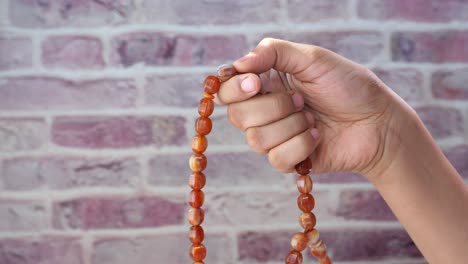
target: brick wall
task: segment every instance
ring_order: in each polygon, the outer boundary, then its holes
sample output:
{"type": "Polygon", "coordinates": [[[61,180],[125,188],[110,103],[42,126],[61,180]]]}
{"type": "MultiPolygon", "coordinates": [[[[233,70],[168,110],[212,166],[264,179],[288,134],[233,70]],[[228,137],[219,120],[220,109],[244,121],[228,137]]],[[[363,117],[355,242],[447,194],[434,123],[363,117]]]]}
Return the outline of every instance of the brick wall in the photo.
{"type": "MultiPolygon", "coordinates": [[[[468,180],[468,2],[463,0],[304,0],[212,1],[152,0],[66,1],[0,0],[0,264],[65,263],[69,264],[188,263],[188,225],[185,219],[190,142],[203,75],[214,71],[218,64],[232,61],[246,52],[266,35],[324,46],[374,69],[383,80],[414,107],[461,174],[468,180]]],[[[265,158],[249,151],[242,134],[229,126],[221,106],[216,110],[214,131],[210,136],[208,179],[206,205],[207,263],[262,263],[279,264],[288,250],[290,236],[299,229],[295,202],[296,192],[292,176],[279,174],[269,167],[265,158]]],[[[417,249],[372,186],[357,175],[342,173],[316,176],[315,192],[319,225],[336,263],[425,263],[417,249]]]]}

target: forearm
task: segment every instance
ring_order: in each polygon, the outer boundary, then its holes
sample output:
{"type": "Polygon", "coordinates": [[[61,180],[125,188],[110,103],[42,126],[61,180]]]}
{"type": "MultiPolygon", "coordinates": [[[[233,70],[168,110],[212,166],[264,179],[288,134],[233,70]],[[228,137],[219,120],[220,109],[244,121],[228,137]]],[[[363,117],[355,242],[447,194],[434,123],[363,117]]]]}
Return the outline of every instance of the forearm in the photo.
{"type": "Polygon", "coordinates": [[[412,131],[408,133],[401,133],[401,142],[394,158],[382,174],[375,177],[374,184],[428,261],[432,263],[466,263],[468,259],[468,190],[462,179],[440,150],[418,117],[410,119],[413,124],[408,124],[407,129],[412,131]]]}

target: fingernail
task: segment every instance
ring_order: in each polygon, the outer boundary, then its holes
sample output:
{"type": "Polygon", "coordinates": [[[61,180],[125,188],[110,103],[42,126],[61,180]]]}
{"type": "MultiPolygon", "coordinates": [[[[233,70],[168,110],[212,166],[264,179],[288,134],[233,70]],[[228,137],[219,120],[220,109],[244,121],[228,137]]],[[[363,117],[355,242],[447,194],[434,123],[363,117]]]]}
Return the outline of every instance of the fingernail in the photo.
{"type": "Polygon", "coordinates": [[[319,129],[313,128],[310,130],[310,132],[312,136],[315,140],[318,140],[320,136],[320,134],[318,130],[319,129]]]}
{"type": "Polygon", "coordinates": [[[254,91],[255,89],[255,82],[253,78],[249,76],[249,77],[245,78],[247,79],[242,80],[241,84],[241,88],[245,93],[249,93],[254,91]]]}
{"type": "Polygon", "coordinates": [[[302,108],[304,104],[304,100],[302,96],[298,93],[294,93],[292,96],[292,100],[294,105],[296,107],[296,111],[297,110],[303,109],[302,108]]]}
{"type": "Polygon", "coordinates": [[[305,112],[305,115],[307,120],[309,124],[310,125],[314,124],[314,119],[313,115],[309,112],[305,112]]]}

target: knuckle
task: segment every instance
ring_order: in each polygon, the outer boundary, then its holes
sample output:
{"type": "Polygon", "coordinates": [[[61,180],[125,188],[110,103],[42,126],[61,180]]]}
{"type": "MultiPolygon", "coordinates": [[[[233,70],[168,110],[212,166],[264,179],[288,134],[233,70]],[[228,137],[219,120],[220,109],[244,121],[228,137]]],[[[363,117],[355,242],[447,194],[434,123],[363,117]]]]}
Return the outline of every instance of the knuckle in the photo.
{"type": "Polygon", "coordinates": [[[280,115],[283,116],[289,114],[294,108],[291,99],[289,95],[285,93],[274,93],[272,97],[272,103],[274,106],[273,110],[274,109],[278,110],[280,115]]]}
{"type": "Polygon", "coordinates": [[[262,134],[259,127],[251,127],[246,130],[246,140],[248,145],[256,152],[262,154],[266,154],[267,152],[266,148],[265,148],[262,134]]]}
{"type": "Polygon", "coordinates": [[[262,46],[269,47],[273,47],[276,43],[278,40],[274,38],[269,37],[265,37],[267,38],[263,38],[260,42],[261,47],[262,46]]]}
{"type": "Polygon", "coordinates": [[[227,106],[227,114],[228,120],[230,123],[232,125],[237,128],[241,128],[238,115],[238,110],[237,110],[235,105],[231,104],[227,106]]]}

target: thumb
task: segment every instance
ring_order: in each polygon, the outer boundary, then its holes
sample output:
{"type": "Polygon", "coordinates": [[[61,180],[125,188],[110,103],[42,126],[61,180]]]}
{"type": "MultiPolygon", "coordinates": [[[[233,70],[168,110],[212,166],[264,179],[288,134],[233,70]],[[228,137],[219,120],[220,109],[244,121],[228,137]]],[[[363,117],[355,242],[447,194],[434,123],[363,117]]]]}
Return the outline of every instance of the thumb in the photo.
{"type": "Polygon", "coordinates": [[[273,68],[275,70],[291,74],[303,74],[313,64],[317,55],[322,49],[316,46],[295,43],[283,40],[268,38],[264,38],[258,45],[258,46],[247,55],[234,62],[233,65],[237,71],[241,73],[250,72],[259,74],[267,71],[273,68]]]}

